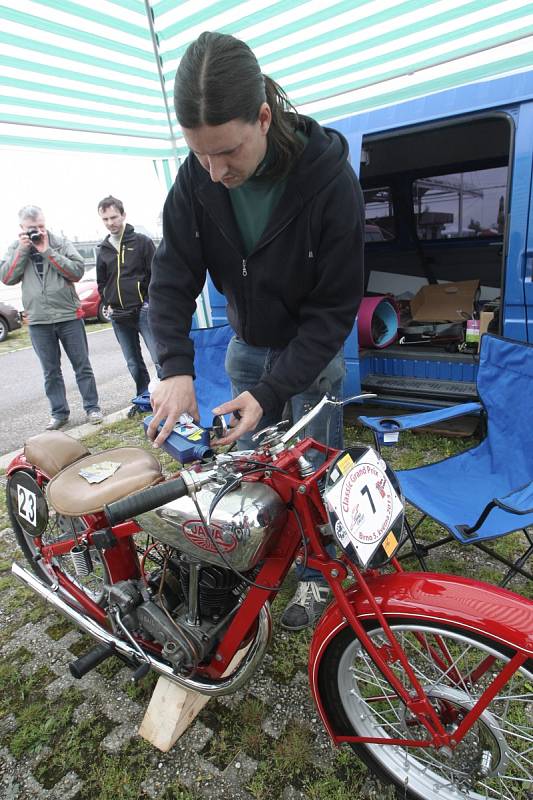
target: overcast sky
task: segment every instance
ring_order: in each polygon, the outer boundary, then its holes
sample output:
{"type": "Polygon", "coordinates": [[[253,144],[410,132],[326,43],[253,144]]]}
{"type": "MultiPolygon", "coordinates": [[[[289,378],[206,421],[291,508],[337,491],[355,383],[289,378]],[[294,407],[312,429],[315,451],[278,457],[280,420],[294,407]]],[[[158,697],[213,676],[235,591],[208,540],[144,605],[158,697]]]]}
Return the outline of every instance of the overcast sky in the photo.
{"type": "Polygon", "coordinates": [[[105,195],[112,194],[124,202],[128,222],[145,228],[154,235],[159,234],[158,219],[166,194],[166,189],[157,177],[152,159],[49,151],[45,152],[27,149],[0,149],[0,248],[3,254],[8,244],[18,235],[18,211],[23,205],[34,204],[42,207],[50,230],[73,240],[101,239],[107,232],[98,218],[97,204],[105,195]]]}

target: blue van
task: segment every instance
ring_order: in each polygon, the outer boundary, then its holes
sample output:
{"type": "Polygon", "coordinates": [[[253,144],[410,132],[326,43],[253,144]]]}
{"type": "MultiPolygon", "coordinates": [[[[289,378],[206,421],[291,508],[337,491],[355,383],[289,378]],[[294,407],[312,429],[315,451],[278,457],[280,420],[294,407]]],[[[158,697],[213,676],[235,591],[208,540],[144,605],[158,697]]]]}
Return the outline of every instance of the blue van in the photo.
{"type": "MultiPolygon", "coordinates": [[[[475,317],[482,317],[490,330],[517,340],[533,341],[533,205],[532,182],[533,136],[533,70],[440,92],[328,123],[348,138],[353,166],[358,166],[366,210],[365,295],[392,295],[401,309],[400,331],[411,332],[383,348],[359,347],[356,324],[345,346],[348,369],[345,391],[347,396],[364,389],[376,393],[382,402],[431,408],[476,398],[477,346],[448,338],[437,306],[434,325],[428,328],[438,335],[416,336],[418,322],[408,323],[413,299],[424,286],[469,282],[478,287],[472,298],[475,317]]],[[[223,298],[211,286],[210,296],[214,325],[225,318],[223,298]]],[[[466,327],[466,311],[463,325],[450,326],[455,334],[466,327]]]]}
{"type": "MultiPolygon", "coordinates": [[[[533,71],[529,71],[426,96],[419,99],[339,120],[331,125],[348,137],[353,163],[360,161],[359,173],[365,199],[367,230],[365,253],[365,294],[393,295],[404,308],[423,286],[470,281],[480,283],[473,302],[476,313],[493,331],[517,340],[533,341],[533,205],[532,182],[533,140],[533,71]]],[[[410,334],[381,349],[358,349],[355,330],[345,346],[349,367],[347,393],[362,388],[377,393],[380,399],[391,402],[435,406],[474,399],[477,362],[476,346],[448,341],[444,324],[432,326],[443,335],[417,339],[416,327],[401,319],[410,334]]],[[[436,324],[441,319],[436,308],[436,324]]]]}

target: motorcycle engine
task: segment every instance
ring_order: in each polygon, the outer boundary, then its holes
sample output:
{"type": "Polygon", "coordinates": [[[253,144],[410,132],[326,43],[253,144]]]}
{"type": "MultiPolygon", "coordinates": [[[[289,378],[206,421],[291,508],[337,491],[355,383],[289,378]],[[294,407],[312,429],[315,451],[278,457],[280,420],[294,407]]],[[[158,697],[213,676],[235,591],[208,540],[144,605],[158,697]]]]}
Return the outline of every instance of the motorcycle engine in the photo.
{"type": "MultiPolygon", "coordinates": [[[[190,560],[188,556],[174,552],[171,557],[165,559],[164,565],[146,576],[147,580],[127,580],[108,586],[107,597],[110,610],[118,610],[123,625],[131,632],[144,639],[159,644],[162,649],[162,656],[176,668],[191,669],[207,657],[218,641],[218,635],[234,609],[247,585],[240,577],[230,570],[214,565],[190,560]]],[[[252,578],[258,570],[251,570],[246,577],[252,578]]]]}
{"type": "Polygon", "coordinates": [[[155,552],[164,553],[161,563],[143,580],[123,581],[108,587],[108,601],[112,611],[117,610],[123,624],[133,633],[162,647],[162,654],[175,668],[190,669],[208,657],[215,647],[247,585],[241,576],[252,580],[259,571],[261,563],[283,529],[287,513],[285,504],[272,488],[259,481],[236,481],[235,488],[220,494],[221,482],[208,482],[196,496],[196,504],[189,495],[137,516],[137,521],[154,542],[155,552]]]}

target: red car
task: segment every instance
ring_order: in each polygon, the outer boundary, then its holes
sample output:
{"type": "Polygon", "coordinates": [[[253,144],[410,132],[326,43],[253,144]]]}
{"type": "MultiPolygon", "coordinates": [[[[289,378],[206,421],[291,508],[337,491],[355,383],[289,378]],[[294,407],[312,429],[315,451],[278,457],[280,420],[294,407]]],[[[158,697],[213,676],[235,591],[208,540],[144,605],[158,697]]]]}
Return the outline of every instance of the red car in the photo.
{"type": "Polygon", "coordinates": [[[96,319],[101,323],[109,322],[110,318],[107,312],[107,308],[102,302],[98,292],[96,277],[96,267],[86,272],[83,278],[74,284],[81,303],[84,319],[96,319]]]}

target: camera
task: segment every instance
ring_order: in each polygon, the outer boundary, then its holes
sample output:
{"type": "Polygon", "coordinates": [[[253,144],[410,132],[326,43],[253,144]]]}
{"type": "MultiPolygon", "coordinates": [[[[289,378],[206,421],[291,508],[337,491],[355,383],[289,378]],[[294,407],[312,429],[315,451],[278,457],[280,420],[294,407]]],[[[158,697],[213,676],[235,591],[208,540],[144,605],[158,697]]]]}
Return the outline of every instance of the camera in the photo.
{"type": "Polygon", "coordinates": [[[42,239],[42,235],[38,228],[31,228],[26,231],[27,236],[29,237],[32,242],[38,242],[42,239]]]}

